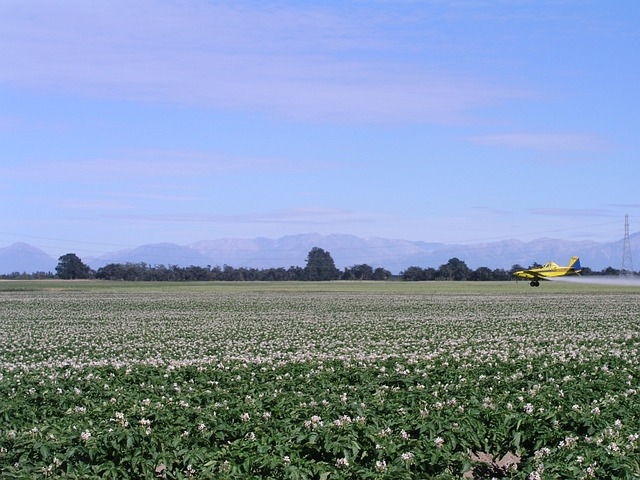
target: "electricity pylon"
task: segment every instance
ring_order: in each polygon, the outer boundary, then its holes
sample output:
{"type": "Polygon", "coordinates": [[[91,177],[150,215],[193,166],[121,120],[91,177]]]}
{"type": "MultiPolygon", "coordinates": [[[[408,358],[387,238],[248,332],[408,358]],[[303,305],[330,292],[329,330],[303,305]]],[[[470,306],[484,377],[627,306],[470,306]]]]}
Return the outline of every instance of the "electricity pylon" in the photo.
{"type": "Polygon", "coordinates": [[[620,273],[621,276],[630,276],[634,273],[633,269],[631,249],[629,233],[629,226],[628,213],[625,217],[625,231],[624,235],[623,246],[622,265],[620,273]]]}

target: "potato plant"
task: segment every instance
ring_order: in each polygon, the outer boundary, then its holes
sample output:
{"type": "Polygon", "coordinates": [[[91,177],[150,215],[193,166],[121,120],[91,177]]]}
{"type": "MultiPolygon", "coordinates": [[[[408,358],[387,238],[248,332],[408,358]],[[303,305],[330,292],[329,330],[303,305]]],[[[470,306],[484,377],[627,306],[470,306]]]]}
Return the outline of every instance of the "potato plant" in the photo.
{"type": "Polygon", "coordinates": [[[39,478],[402,479],[510,478],[521,479],[589,478],[628,479],[640,477],[640,293],[630,289],[589,289],[550,285],[534,292],[522,284],[506,283],[490,288],[468,284],[449,287],[427,283],[419,286],[376,282],[350,286],[340,283],[318,284],[119,286],[98,283],[0,287],[0,478],[39,478]]]}

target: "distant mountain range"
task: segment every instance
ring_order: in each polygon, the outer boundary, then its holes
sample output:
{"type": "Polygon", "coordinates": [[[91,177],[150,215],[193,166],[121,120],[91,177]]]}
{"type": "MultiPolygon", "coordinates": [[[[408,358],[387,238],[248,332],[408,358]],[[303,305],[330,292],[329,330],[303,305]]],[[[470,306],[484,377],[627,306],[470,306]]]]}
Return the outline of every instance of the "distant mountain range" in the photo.
{"type": "MultiPolygon", "coordinates": [[[[564,265],[572,255],[580,255],[582,265],[598,272],[610,266],[617,269],[621,268],[623,240],[610,243],[587,241],[570,241],[542,238],[529,242],[510,240],[487,243],[465,244],[448,244],[373,237],[364,238],[342,234],[323,235],[317,234],[302,234],[273,238],[203,240],[189,245],[180,245],[169,243],[150,244],[110,253],[94,258],[82,258],[83,262],[96,269],[111,263],[145,263],[150,265],[205,266],[222,266],[262,268],[299,266],[305,267],[308,252],[314,247],[322,248],[330,253],[338,268],[349,267],[358,264],[367,264],[375,268],[382,267],[396,274],[411,266],[430,267],[436,268],[455,257],[463,261],[472,269],[482,267],[510,269],[515,263],[528,268],[534,262],[542,263],[551,260],[564,265]]],[[[19,272],[54,272],[58,261],[38,248],[24,243],[15,243],[0,250],[0,274],[19,272]]],[[[640,232],[631,235],[632,255],[640,266],[640,232]]]]}

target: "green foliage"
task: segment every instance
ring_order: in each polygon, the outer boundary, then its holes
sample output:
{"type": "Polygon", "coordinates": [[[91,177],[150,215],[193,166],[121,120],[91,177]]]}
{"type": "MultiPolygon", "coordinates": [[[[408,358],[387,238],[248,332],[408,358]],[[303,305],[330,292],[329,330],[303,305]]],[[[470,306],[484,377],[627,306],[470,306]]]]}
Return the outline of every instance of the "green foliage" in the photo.
{"type": "Polygon", "coordinates": [[[90,267],[84,264],[80,258],[75,253],[69,253],[59,257],[59,262],[55,269],[57,274],[58,278],[66,280],[75,279],[87,279],[92,277],[93,273],[90,267]]]}
{"type": "Polygon", "coordinates": [[[305,280],[316,281],[336,280],[340,278],[340,272],[336,267],[334,261],[329,252],[326,251],[318,247],[313,247],[308,254],[307,261],[304,271],[305,273],[305,280]]]}
{"type": "Polygon", "coordinates": [[[79,282],[68,288],[64,282],[41,282],[29,290],[0,290],[0,395],[0,478],[43,478],[400,479],[458,479],[474,468],[474,478],[592,478],[628,479],[639,478],[640,416],[638,293],[632,290],[575,290],[553,285],[545,293],[502,283],[500,289],[461,283],[453,285],[361,282],[281,284],[205,284],[148,286],[79,282]],[[510,451],[517,460],[509,466],[483,464],[480,454],[502,459],[510,451]]]}

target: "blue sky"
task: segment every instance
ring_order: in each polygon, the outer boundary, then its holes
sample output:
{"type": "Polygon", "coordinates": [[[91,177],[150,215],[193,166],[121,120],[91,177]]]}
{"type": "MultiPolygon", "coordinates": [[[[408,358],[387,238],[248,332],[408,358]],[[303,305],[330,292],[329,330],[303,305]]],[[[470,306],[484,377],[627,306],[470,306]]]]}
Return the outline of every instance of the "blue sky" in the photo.
{"type": "Polygon", "coordinates": [[[92,256],[145,243],[168,242],[186,244],[203,239],[277,237],[300,233],[342,233],[435,242],[468,243],[547,237],[571,240],[613,241],[623,237],[625,214],[629,214],[632,233],[640,228],[639,172],[640,126],[640,3],[635,1],[544,0],[232,1],[184,0],[90,1],[0,1],[0,200],[2,204],[0,247],[22,240],[57,256],[69,252],[92,256]]]}

